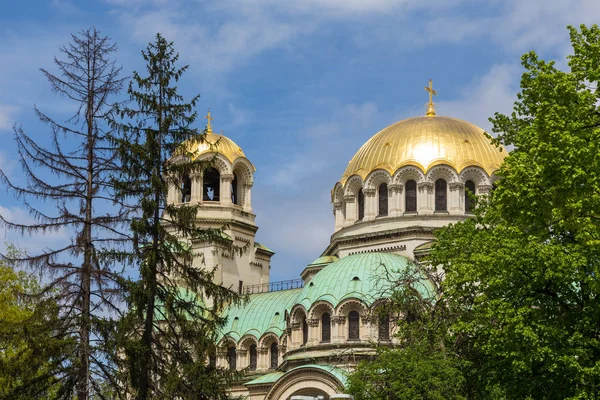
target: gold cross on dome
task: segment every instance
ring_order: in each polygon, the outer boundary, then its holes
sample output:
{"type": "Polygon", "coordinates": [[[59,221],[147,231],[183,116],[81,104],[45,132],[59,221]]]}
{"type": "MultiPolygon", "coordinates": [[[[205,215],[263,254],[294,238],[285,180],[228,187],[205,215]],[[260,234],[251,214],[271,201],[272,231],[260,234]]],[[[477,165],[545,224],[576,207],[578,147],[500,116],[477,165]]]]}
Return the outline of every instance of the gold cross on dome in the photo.
{"type": "Polygon", "coordinates": [[[209,107],[207,115],[205,116],[207,119],[206,129],[207,133],[212,133],[212,128],[211,121],[215,119],[211,117],[210,109],[209,107]]]}
{"type": "Polygon", "coordinates": [[[437,91],[433,90],[432,84],[432,80],[430,78],[429,83],[429,87],[425,87],[425,91],[429,92],[429,103],[427,104],[428,108],[426,114],[428,116],[434,116],[436,115],[434,107],[433,99],[433,95],[437,95],[437,91]]]}

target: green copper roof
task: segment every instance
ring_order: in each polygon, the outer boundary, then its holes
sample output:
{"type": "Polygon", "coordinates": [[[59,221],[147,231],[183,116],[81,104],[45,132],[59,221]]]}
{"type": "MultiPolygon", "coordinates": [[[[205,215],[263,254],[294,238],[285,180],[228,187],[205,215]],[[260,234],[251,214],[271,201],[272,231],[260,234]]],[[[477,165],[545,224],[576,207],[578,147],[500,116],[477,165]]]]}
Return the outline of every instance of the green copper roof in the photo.
{"type": "Polygon", "coordinates": [[[222,330],[221,338],[226,335],[238,340],[248,334],[254,336],[258,340],[265,332],[274,332],[279,338],[285,329],[285,311],[290,311],[291,307],[295,304],[295,300],[302,289],[293,289],[250,295],[248,304],[237,306],[233,306],[227,310],[227,314],[228,320],[226,325],[222,330]]]}
{"type": "Polygon", "coordinates": [[[257,248],[270,252],[274,254],[274,252],[266,246],[260,243],[256,242],[255,241],[254,246],[257,248]]]}
{"type": "Polygon", "coordinates": [[[273,383],[275,382],[284,375],[284,372],[278,372],[280,371],[276,372],[268,373],[248,382],[244,384],[246,386],[251,385],[255,385],[273,383]]]}
{"type": "MultiPolygon", "coordinates": [[[[347,256],[326,266],[320,271],[315,276],[303,289],[296,302],[302,304],[308,310],[313,303],[322,300],[330,302],[334,308],[343,300],[347,298],[356,298],[363,301],[369,306],[378,298],[389,296],[389,291],[392,281],[400,277],[403,272],[416,268],[415,264],[403,256],[387,253],[366,253],[347,256]]],[[[418,289],[423,295],[428,296],[434,291],[431,282],[423,277],[418,289]]]]}
{"type": "Polygon", "coordinates": [[[308,265],[309,266],[314,266],[332,263],[340,259],[336,256],[322,256],[317,259],[308,265]]]}

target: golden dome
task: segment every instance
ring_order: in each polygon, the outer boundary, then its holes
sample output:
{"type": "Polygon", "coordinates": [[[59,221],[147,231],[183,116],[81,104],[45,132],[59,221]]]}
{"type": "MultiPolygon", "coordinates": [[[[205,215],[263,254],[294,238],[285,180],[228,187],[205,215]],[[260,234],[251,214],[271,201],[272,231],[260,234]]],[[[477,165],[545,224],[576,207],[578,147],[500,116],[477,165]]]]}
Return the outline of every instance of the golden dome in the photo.
{"type": "Polygon", "coordinates": [[[477,166],[483,169],[490,175],[497,170],[507,154],[506,150],[495,147],[485,135],[482,129],[468,122],[454,118],[439,116],[424,116],[403,120],[389,126],[380,131],[368,140],[358,151],[350,161],[340,182],[345,185],[346,180],[353,175],[358,175],[364,180],[368,174],[377,169],[387,170],[391,174],[405,165],[411,165],[416,166],[426,172],[432,167],[441,164],[452,166],[459,174],[466,167],[477,166]]]}
{"type": "Polygon", "coordinates": [[[228,159],[232,163],[239,157],[245,157],[245,155],[241,148],[234,142],[230,139],[223,135],[212,133],[207,133],[205,137],[205,142],[201,143],[197,142],[192,143],[190,148],[188,150],[194,153],[196,158],[206,153],[217,153],[222,155],[228,159]]]}

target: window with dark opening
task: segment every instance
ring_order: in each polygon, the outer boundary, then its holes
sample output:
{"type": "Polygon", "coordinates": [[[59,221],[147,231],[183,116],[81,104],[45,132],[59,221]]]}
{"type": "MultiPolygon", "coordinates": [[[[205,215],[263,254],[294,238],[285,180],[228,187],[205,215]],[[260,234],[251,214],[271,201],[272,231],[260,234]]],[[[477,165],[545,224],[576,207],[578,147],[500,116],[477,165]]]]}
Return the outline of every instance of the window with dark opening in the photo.
{"type": "Polygon", "coordinates": [[[238,181],[237,176],[238,175],[234,174],[234,179],[232,180],[231,187],[231,200],[233,204],[239,204],[238,193],[238,181]]]}
{"type": "Polygon", "coordinates": [[[216,368],[217,362],[217,358],[215,353],[214,352],[209,355],[209,367],[212,368],[216,368]]]}
{"type": "Polygon", "coordinates": [[[250,346],[249,351],[250,360],[249,367],[250,371],[255,371],[257,368],[257,346],[254,344],[250,346]]]}
{"type": "Polygon", "coordinates": [[[190,176],[187,173],[182,176],[181,187],[181,203],[186,203],[191,201],[191,180],[190,176]]]}
{"type": "Polygon", "coordinates": [[[389,316],[386,314],[379,316],[378,332],[378,336],[380,340],[389,340],[390,338],[390,333],[389,316]]]}
{"type": "Polygon", "coordinates": [[[359,325],[359,313],[356,311],[351,311],[348,315],[348,324],[349,330],[348,339],[351,340],[359,340],[360,338],[359,325]]]}
{"type": "Polygon", "coordinates": [[[242,294],[243,290],[243,281],[241,280],[239,280],[238,293],[241,294],[242,294]]]}
{"type": "Polygon", "coordinates": [[[210,168],[204,172],[203,181],[203,201],[219,201],[220,191],[220,173],[214,168],[210,168]]]}
{"type": "Polygon", "coordinates": [[[417,212],[417,186],[415,180],[408,180],[405,184],[405,212],[417,212]]]}
{"type": "Polygon", "coordinates": [[[304,317],[302,324],[303,343],[305,346],[308,340],[308,326],[305,318],[304,317]]]}
{"type": "Polygon", "coordinates": [[[381,216],[387,216],[388,214],[388,186],[386,183],[382,183],[379,187],[378,191],[379,199],[379,211],[378,215],[381,216]]]}
{"type": "Polygon", "coordinates": [[[447,211],[447,182],[443,179],[438,179],[435,183],[435,211],[447,211]]]}
{"type": "Polygon", "coordinates": [[[476,194],[475,193],[475,184],[473,181],[469,180],[465,183],[465,211],[468,212],[472,212],[474,208],[475,199],[471,197],[476,194]]]}
{"type": "Polygon", "coordinates": [[[362,189],[360,189],[358,193],[358,220],[362,220],[364,217],[364,194],[362,189]]]}
{"type": "Polygon", "coordinates": [[[227,358],[230,370],[234,370],[237,368],[236,361],[237,356],[236,351],[236,347],[232,346],[228,348],[227,354],[227,358]]]}
{"type": "Polygon", "coordinates": [[[321,318],[321,324],[322,342],[328,342],[330,341],[331,333],[331,323],[330,316],[328,313],[324,313],[321,318]]]}
{"type": "Polygon", "coordinates": [[[278,344],[275,342],[273,342],[270,347],[270,368],[275,370],[278,366],[278,344]]]}

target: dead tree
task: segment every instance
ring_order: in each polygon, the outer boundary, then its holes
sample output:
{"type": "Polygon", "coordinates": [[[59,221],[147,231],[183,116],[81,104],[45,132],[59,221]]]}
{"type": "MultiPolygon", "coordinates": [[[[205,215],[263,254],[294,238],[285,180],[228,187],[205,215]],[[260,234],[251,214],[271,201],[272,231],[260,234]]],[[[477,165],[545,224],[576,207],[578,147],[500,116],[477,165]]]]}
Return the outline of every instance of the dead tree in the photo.
{"type": "Polygon", "coordinates": [[[103,344],[95,329],[119,310],[119,274],[113,266],[120,253],[119,247],[127,237],[121,229],[126,216],[113,205],[110,184],[110,174],[115,168],[115,154],[106,141],[108,133],[107,114],[112,108],[110,98],[122,89],[123,80],[113,58],[117,46],[107,37],[102,36],[94,27],[71,36],[73,41],[60,49],[60,57],[54,59],[58,71],[56,75],[42,69],[54,92],[68,99],[75,108],[75,114],[62,124],[35,107],[37,117],[50,128],[50,145],[46,147],[18,126],[14,128],[21,166],[26,180],[22,183],[13,181],[0,169],[0,181],[21,200],[36,222],[29,224],[9,221],[0,215],[0,223],[23,234],[43,233],[47,234],[65,229],[70,235],[70,240],[59,248],[46,249],[36,254],[30,254],[18,260],[26,266],[45,274],[43,292],[55,294],[60,305],[61,335],[71,336],[75,343],[74,350],[57,367],[55,374],[59,397],[71,399],[75,393],[79,400],[87,399],[92,395],[102,398],[107,397],[107,389],[117,385],[108,357],[103,352],[103,344]],[[48,213],[42,209],[40,200],[53,204],[56,208],[48,213]]]}

